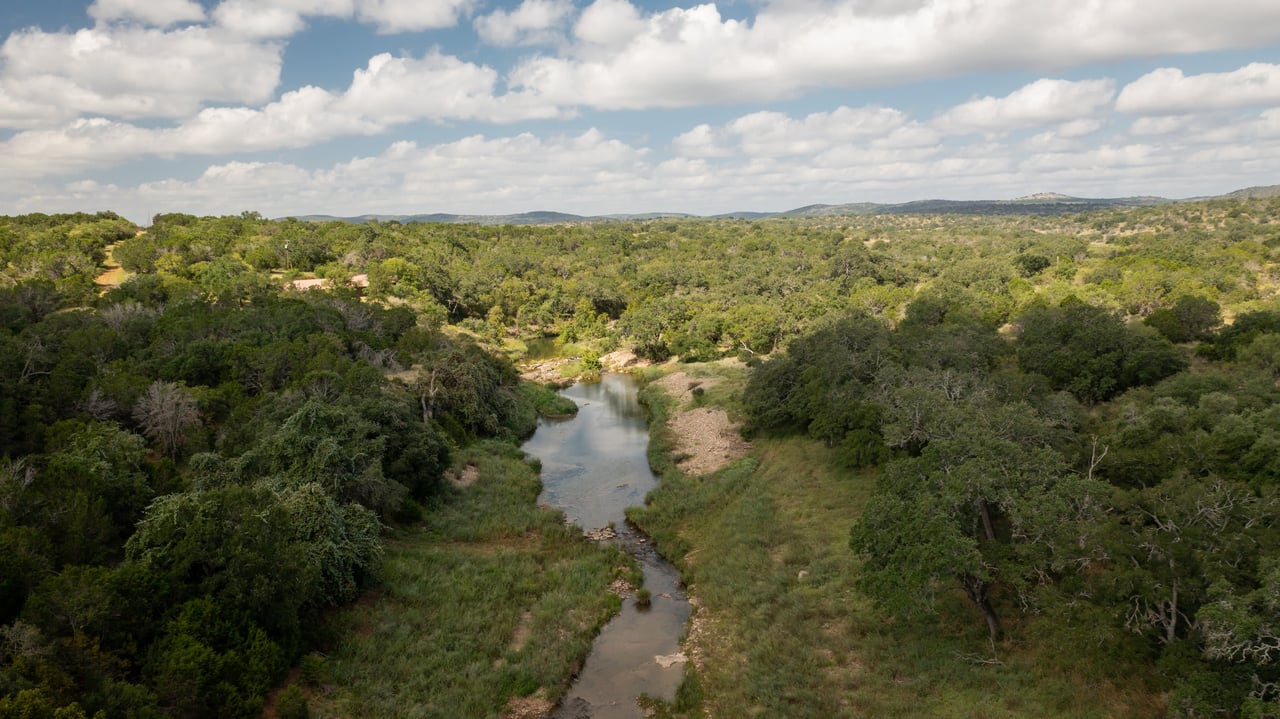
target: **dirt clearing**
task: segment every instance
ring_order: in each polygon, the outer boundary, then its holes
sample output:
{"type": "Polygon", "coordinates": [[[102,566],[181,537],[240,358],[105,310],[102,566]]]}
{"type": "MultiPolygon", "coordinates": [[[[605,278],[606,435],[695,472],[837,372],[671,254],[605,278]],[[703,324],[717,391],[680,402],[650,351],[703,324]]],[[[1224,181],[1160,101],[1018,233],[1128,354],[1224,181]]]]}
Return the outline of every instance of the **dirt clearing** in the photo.
{"type": "Polygon", "coordinates": [[[677,462],[682,471],[694,475],[704,475],[712,473],[748,453],[750,446],[740,435],[739,426],[731,421],[723,409],[696,405],[697,389],[704,390],[718,384],[719,378],[694,378],[683,372],[676,372],[656,381],[676,402],[668,423],[676,437],[675,455],[682,458],[677,462]]]}

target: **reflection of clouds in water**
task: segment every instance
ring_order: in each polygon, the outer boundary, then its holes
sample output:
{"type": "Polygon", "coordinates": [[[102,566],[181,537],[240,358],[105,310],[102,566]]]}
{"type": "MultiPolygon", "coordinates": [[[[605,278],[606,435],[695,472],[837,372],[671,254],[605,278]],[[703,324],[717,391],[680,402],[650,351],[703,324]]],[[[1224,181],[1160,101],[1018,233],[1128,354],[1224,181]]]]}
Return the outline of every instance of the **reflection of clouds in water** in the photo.
{"type": "Polygon", "coordinates": [[[629,426],[633,423],[625,420],[638,420],[641,430],[645,430],[644,423],[645,417],[643,409],[636,399],[635,381],[626,376],[609,374],[596,383],[579,383],[562,392],[579,403],[581,411],[586,410],[594,401],[608,408],[609,412],[587,411],[588,414],[599,415],[599,419],[613,423],[623,419],[622,423],[629,426]]]}
{"type": "Polygon", "coordinates": [[[585,466],[581,464],[575,464],[543,460],[542,463],[542,478],[544,482],[551,478],[570,479],[576,476],[582,475],[585,471],[585,466]]]}
{"type": "Polygon", "coordinates": [[[575,385],[561,393],[579,404],[579,413],[575,418],[540,425],[536,433],[524,446],[525,450],[542,461],[543,503],[557,506],[587,530],[606,525],[611,521],[620,524],[625,521],[624,508],[642,504],[646,493],[656,484],[657,478],[649,468],[646,455],[648,437],[644,411],[636,399],[636,381],[626,376],[606,375],[600,383],[575,385]]]}
{"type": "Polygon", "coordinates": [[[625,389],[613,384],[605,384],[603,388],[605,401],[617,416],[627,419],[644,419],[644,412],[636,400],[634,390],[625,389]]]}

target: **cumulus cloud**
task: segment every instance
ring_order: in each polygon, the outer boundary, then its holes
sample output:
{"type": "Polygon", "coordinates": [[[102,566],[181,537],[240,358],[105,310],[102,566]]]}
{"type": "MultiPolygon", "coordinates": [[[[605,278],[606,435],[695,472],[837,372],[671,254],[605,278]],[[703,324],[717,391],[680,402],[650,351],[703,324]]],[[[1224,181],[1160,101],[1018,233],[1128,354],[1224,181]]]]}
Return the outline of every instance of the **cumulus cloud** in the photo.
{"type": "Polygon", "coordinates": [[[762,8],[751,22],[722,17],[713,3],[646,14],[626,0],[597,0],[583,11],[574,28],[575,45],[564,55],[531,57],[513,69],[508,82],[541,94],[561,104],[578,104],[607,109],[669,107],[787,98],[814,87],[874,87],[904,81],[989,70],[1045,68],[1170,53],[1184,53],[1251,46],[1280,40],[1280,4],[1237,0],[1208,4],[1195,0],[1168,0],[1157,14],[1142,2],[1080,3],[1069,0],[992,0],[978,4],[968,0],[837,0],[827,2],[775,2],[762,8]]]}
{"type": "Polygon", "coordinates": [[[1253,63],[1230,72],[1210,73],[1187,76],[1178,68],[1160,68],[1145,75],[1124,87],[1116,101],[1117,110],[1127,113],[1145,115],[1172,115],[1207,112],[1222,109],[1280,104],[1280,64],[1253,63]]]}
{"type": "Polygon", "coordinates": [[[288,37],[302,29],[304,22],[300,13],[289,8],[260,3],[253,0],[226,0],[218,5],[213,11],[213,15],[218,24],[239,35],[261,38],[288,37]]]}
{"type": "Polygon", "coordinates": [[[83,31],[13,33],[0,47],[0,203],[18,209],[137,208],[207,212],[419,211],[500,212],[547,207],[588,213],[650,209],[707,212],[864,200],[1017,196],[1029,186],[1090,195],[1176,192],[1179,187],[1214,189],[1276,182],[1268,161],[1280,154],[1280,109],[1280,65],[1256,63],[1232,72],[1187,76],[1177,69],[1158,70],[1131,83],[1117,96],[1115,81],[1042,79],[1004,95],[979,96],[940,112],[867,105],[800,114],[777,111],[782,105],[628,144],[596,131],[574,135],[471,136],[435,146],[389,140],[387,151],[320,169],[299,164],[217,160],[205,174],[128,186],[87,180],[80,173],[139,158],[279,152],[344,137],[377,135],[411,123],[465,121],[500,123],[568,117],[582,109],[644,109],[778,101],[829,88],[867,88],[980,72],[1045,68],[1048,73],[1085,63],[1280,43],[1280,4],[1258,0],[1166,0],[1155,14],[1147,2],[1082,3],[1053,0],[760,0],[747,20],[724,17],[713,3],[651,11],[625,0],[594,0],[578,11],[571,0],[520,0],[475,19],[475,33],[496,46],[551,44],[506,69],[434,51],[413,55],[381,53],[327,87],[279,88],[284,44],[317,16],[364,22],[387,34],[451,26],[476,13],[477,0],[206,0],[207,11],[192,0],[95,0],[89,11],[98,24],[83,31]],[[439,198],[432,208],[420,208],[421,197],[439,198]]]}
{"type": "MultiPolygon", "coordinates": [[[[468,119],[502,122],[563,116],[565,112],[526,94],[496,94],[497,71],[433,51],[421,58],[395,57],[385,53],[371,58],[366,67],[356,71],[347,90],[338,94],[311,85],[288,93],[262,107],[207,107],[174,127],[151,128],[100,118],[78,119],[56,128],[26,130],[0,143],[0,152],[9,170],[30,177],[55,176],[142,156],[203,155],[305,147],[343,136],[376,135],[403,123],[468,119]]],[[[5,108],[5,97],[0,94],[0,111],[5,108]]]]}
{"type": "Polygon", "coordinates": [[[1140,117],[1133,121],[1129,128],[1129,133],[1135,136],[1158,135],[1168,135],[1174,133],[1182,133],[1191,132],[1202,125],[1201,119],[1193,115],[1167,115],[1165,116],[1154,116],[1140,117]]]}
{"type": "Polygon", "coordinates": [[[424,30],[451,27],[456,25],[461,15],[470,12],[474,4],[472,0],[358,0],[356,15],[359,20],[374,23],[381,32],[389,33],[424,30]]]}
{"type": "Polygon", "coordinates": [[[190,26],[172,30],[128,26],[87,28],[74,32],[45,32],[33,29],[11,34],[0,47],[0,93],[10,101],[0,103],[0,127],[30,127],[36,122],[61,122],[81,114],[104,115],[127,118],[190,116],[208,102],[258,103],[270,100],[279,81],[282,49],[279,45],[233,35],[212,27],[190,26]],[[19,112],[5,105],[22,105],[19,112]]]}
{"type": "Polygon", "coordinates": [[[166,27],[177,23],[190,22],[201,22],[206,18],[203,7],[193,0],[95,0],[88,8],[88,15],[100,22],[108,22],[120,20],[128,20],[159,27],[166,27]]]}
{"type": "Polygon", "coordinates": [[[1004,97],[989,96],[972,100],[952,108],[936,117],[933,125],[945,132],[955,134],[979,132],[1003,132],[1025,128],[1062,124],[1064,133],[1075,136],[1089,133],[1101,127],[1095,118],[1108,111],[1115,94],[1115,82],[1109,79],[1070,81],[1054,79],[1040,79],[1025,86],[1004,97]]]}
{"type": "Polygon", "coordinates": [[[797,119],[780,112],[766,111],[747,114],[718,127],[702,124],[674,138],[671,146],[682,158],[710,158],[737,155],[755,159],[800,156],[825,156],[839,149],[856,148],[859,152],[882,151],[891,154],[895,151],[934,146],[943,139],[940,134],[896,109],[877,106],[854,108],[841,106],[829,112],[816,112],[797,119]]]}
{"type": "Polygon", "coordinates": [[[24,201],[23,207],[35,204],[54,208],[61,203],[125,208],[130,217],[146,218],[157,210],[203,212],[216,205],[255,208],[270,215],[311,214],[315,206],[332,213],[461,211],[486,212],[499,205],[537,210],[542,202],[584,208],[617,201],[618,193],[660,184],[646,158],[648,151],[607,137],[595,129],[576,135],[541,138],[525,133],[507,137],[469,136],[450,143],[421,147],[412,142],[395,142],[378,156],[359,158],[316,171],[285,163],[236,162],[214,165],[192,180],[173,179],[144,183],[132,188],[80,183],[49,189],[24,201]],[[288,194],[279,192],[280,187],[290,187],[288,194]]]}
{"type": "Polygon", "coordinates": [[[387,125],[426,119],[478,119],[493,122],[506,122],[524,119],[558,117],[563,112],[529,94],[515,93],[500,96],[495,94],[499,78],[495,70],[433,51],[418,59],[392,56],[384,53],[370,59],[365,69],[356,70],[350,87],[334,109],[345,114],[361,114],[387,125]]]}
{"type": "Polygon", "coordinates": [[[690,130],[675,137],[672,142],[672,146],[682,158],[726,157],[733,154],[733,149],[728,145],[726,134],[723,130],[704,123],[697,126],[690,130]]]}
{"type": "MultiPolygon", "coordinates": [[[[383,152],[320,168],[274,162],[220,162],[194,178],[174,178],[127,187],[78,180],[35,188],[0,185],[7,206],[23,210],[111,208],[142,220],[161,209],[220,214],[256,209],[269,215],[445,212],[498,213],[551,209],[590,214],[652,210],[710,213],[738,210],[778,210],[818,202],[900,201],[928,196],[961,199],[1016,197],[1033,187],[1087,196],[1211,194],[1247,185],[1274,182],[1273,157],[1280,156],[1280,109],[1238,117],[1202,132],[1137,136],[1117,131],[1099,140],[1062,133],[1060,125],[1032,137],[993,135],[958,143],[895,109],[873,107],[845,108],[793,117],[782,113],[751,113],[718,125],[700,124],[670,138],[671,157],[652,150],[648,141],[627,143],[594,129],[577,135],[474,135],[436,145],[391,141],[383,152]]],[[[313,87],[269,109],[270,119],[237,112],[202,115],[202,137],[187,136],[184,142],[234,145],[238,135],[261,133],[274,122],[281,136],[308,116],[316,122],[335,122],[335,115],[321,111],[337,99],[313,87]]],[[[82,152],[111,147],[113,152],[170,141],[107,121],[84,121],[74,129],[82,152]]],[[[59,158],[56,142],[39,146],[34,135],[27,138],[32,153],[59,158]]],[[[317,128],[317,132],[365,132],[369,126],[317,128]]],[[[0,148],[0,156],[13,157],[13,148],[0,148]]]]}
{"type": "Polygon", "coordinates": [[[603,46],[615,46],[627,43],[645,30],[646,22],[641,16],[640,11],[627,0],[595,0],[581,14],[574,28],[575,37],[585,43],[603,46]]]}
{"type": "Polygon", "coordinates": [[[351,19],[375,25],[379,32],[386,34],[452,27],[475,6],[475,0],[221,0],[208,15],[199,4],[191,0],[97,0],[88,12],[99,21],[127,20],[163,27],[179,22],[199,22],[207,20],[237,35],[252,38],[287,38],[301,31],[309,17],[351,19]]]}
{"type": "Polygon", "coordinates": [[[754,157],[814,154],[833,146],[882,138],[906,124],[906,117],[900,111],[883,107],[851,108],[842,106],[829,113],[814,113],[796,121],[783,114],[774,112],[757,112],[738,118],[727,125],[724,130],[735,138],[741,150],[754,157]]]}
{"type": "Polygon", "coordinates": [[[483,41],[498,46],[549,44],[562,40],[561,28],[575,9],[571,0],[523,0],[519,6],[510,11],[500,9],[476,19],[474,24],[478,34],[483,41]]]}
{"type": "Polygon", "coordinates": [[[295,33],[302,28],[308,16],[352,19],[375,25],[379,32],[386,34],[455,27],[461,17],[471,12],[475,5],[475,0],[223,0],[214,11],[215,18],[229,26],[242,26],[261,35],[281,36],[295,33]]]}

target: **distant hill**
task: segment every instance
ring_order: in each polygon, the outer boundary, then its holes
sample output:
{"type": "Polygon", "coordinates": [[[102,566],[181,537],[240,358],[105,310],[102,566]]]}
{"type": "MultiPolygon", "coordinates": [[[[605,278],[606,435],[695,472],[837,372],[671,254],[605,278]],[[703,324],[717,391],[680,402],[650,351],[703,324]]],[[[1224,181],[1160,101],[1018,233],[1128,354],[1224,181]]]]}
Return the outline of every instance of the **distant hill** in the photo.
{"type": "Polygon", "coordinates": [[[1280,185],[1270,185],[1268,186],[1256,186],[1237,190],[1220,196],[1214,199],[1231,199],[1235,200],[1254,199],[1266,199],[1280,196],[1280,185]]]}
{"type": "MultiPolygon", "coordinates": [[[[783,218],[827,217],[878,214],[956,214],[979,215],[1014,214],[1051,215],[1112,207],[1156,206],[1169,203],[1218,199],[1251,199],[1280,197],[1280,185],[1247,187],[1224,195],[1176,200],[1154,196],[1139,196],[1116,198],[1082,198],[1051,192],[1040,192],[1008,200],[954,200],[930,199],[899,203],[880,203],[814,204],[780,212],[739,211],[714,215],[711,218],[751,220],[783,218]]],[[[702,217],[694,214],[658,212],[586,216],[550,211],[535,211],[509,215],[466,215],[443,213],[407,215],[363,215],[355,217],[316,215],[298,216],[299,220],[319,222],[338,221],[355,223],[378,222],[412,222],[493,225],[532,225],[610,221],[628,221],[702,217]]]]}
{"type": "Polygon", "coordinates": [[[297,216],[299,220],[315,222],[339,221],[360,224],[371,222],[430,223],[495,225],[529,225],[580,222],[596,219],[572,214],[549,211],[534,211],[524,213],[505,215],[465,215],[442,213],[407,215],[364,215],[352,217],[343,217],[327,215],[313,215],[297,216]]]}
{"type": "Polygon", "coordinates": [[[775,214],[774,217],[817,217],[876,214],[968,214],[973,215],[1020,214],[1050,215],[1105,207],[1146,206],[1169,203],[1173,200],[1155,197],[1099,198],[1080,198],[1054,193],[1039,193],[1011,200],[991,200],[963,201],[932,199],[893,204],[861,203],[834,205],[813,205],[775,214]]]}

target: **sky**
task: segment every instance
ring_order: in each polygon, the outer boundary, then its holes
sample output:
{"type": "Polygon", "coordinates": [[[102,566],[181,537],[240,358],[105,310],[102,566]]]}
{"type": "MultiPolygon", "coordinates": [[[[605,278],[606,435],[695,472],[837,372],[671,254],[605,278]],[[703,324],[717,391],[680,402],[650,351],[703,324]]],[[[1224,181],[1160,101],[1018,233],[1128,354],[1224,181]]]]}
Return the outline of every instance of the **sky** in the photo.
{"type": "Polygon", "coordinates": [[[1185,198],[1280,182],[1280,2],[1269,0],[727,0],[704,4],[618,0],[8,0],[0,14],[0,214],[112,210],[145,225],[155,213],[309,215],[456,213],[501,214],[546,210],[579,213],[780,211],[814,203],[897,202],[921,199],[1008,199],[1046,191],[1089,197],[1145,195],[1185,198]]]}

